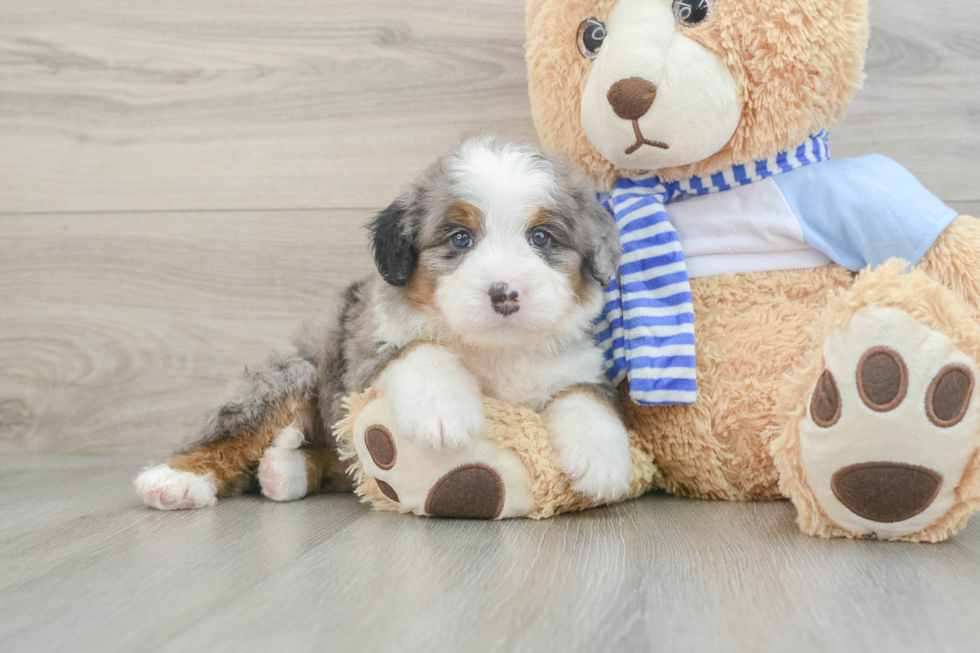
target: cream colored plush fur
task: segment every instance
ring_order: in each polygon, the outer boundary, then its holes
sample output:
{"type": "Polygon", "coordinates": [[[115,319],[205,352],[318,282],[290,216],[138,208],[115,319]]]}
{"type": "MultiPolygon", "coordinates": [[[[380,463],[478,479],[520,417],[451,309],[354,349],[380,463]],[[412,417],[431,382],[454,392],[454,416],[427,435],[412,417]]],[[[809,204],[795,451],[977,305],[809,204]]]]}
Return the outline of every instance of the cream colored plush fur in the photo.
{"type": "MultiPolygon", "coordinates": [[[[817,496],[829,496],[823,485],[816,492],[808,478],[801,424],[808,418],[815,385],[827,369],[826,344],[846,341],[858,354],[878,344],[870,329],[852,330],[881,318],[909,325],[910,332],[931,334],[970,369],[980,369],[980,221],[962,216],[947,229],[915,269],[898,260],[857,275],[837,266],[803,270],[714,276],[692,280],[700,396],[696,405],[643,407],[631,403],[622,387],[620,406],[630,433],[633,464],[631,497],[654,488],[701,499],[763,500],[787,497],[795,504],[803,532],[822,537],[867,537],[936,542],[958,531],[980,506],[980,435],[970,422],[955,435],[961,441],[949,451],[968,451],[943,469],[941,515],[875,528],[858,519],[839,520],[853,525],[850,529],[833,522],[817,496]]],[[[669,180],[763,158],[793,145],[842,116],[861,81],[868,29],[866,0],[713,0],[710,19],[697,27],[678,27],[678,34],[717,54],[735,80],[741,108],[737,129],[725,145],[702,159],[655,171],[669,180]]],[[[615,167],[590,143],[579,118],[591,64],[576,48],[576,32],[584,19],[606,20],[618,0],[527,0],[528,62],[532,110],[542,142],[574,160],[601,190],[634,171],[615,167]]],[[[538,518],[595,505],[572,491],[559,469],[552,446],[537,414],[487,399],[485,441],[517,453],[527,473],[516,480],[530,483],[533,505],[526,515],[538,518]]],[[[380,508],[398,508],[365,472],[355,453],[358,414],[385,398],[374,390],[349,398],[350,415],[337,428],[342,458],[348,461],[360,494],[380,508]]],[[[923,394],[909,397],[906,412],[926,425],[919,431],[909,427],[895,437],[919,438],[903,450],[906,458],[929,447],[928,437],[954,437],[927,425],[923,394]]],[[[911,387],[919,394],[936,375],[931,363],[910,367],[911,387]]],[[[849,396],[846,408],[876,435],[874,413],[849,396]]],[[[874,455],[891,460],[887,439],[879,438],[874,455]]],[[[855,387],[848,377],[841,387],[855,387]]]]}

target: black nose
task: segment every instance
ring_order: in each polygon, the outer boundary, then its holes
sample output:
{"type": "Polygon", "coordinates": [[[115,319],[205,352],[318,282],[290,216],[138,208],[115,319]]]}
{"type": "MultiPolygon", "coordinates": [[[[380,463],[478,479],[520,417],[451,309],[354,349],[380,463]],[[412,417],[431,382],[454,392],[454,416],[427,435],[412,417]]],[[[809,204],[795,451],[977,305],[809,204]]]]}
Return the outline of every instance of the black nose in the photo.
{"type": "Polygon", "coordinates": [[[519,293],[515,290],[509,290],[507,284],[499,283],[491,286],[489,290],[489,294],[493,308],[497,312],[503,315],[507,316],[516,312],[519,310],[519,293]]]}
{"type": "Polygon", "coordinates": [[[640,77],[631,77],[617,81],[612,85],[607,93],[607,99],[617,116],[625,120],[637,120],[647,113],[655,100],[657,93],[657,86],[651,82],[640,77]]]}

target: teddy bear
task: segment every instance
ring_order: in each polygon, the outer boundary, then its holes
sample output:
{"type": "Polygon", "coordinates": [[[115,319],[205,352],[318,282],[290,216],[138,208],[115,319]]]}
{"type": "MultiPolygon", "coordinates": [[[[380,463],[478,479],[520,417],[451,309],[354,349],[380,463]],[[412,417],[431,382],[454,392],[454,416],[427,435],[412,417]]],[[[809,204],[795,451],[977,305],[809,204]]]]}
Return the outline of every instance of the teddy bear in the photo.
{"type": "MultiPolygon", "coordinates": [[[[801,531],[816,536],[939,542],[960,530],[980,505],[980,263],[980,223],[943,205],[898,164],[877,155],[842,161],[830,158],[828,126],[842,116],[862,80],[869,26],[867,0],[528,0],[526,17],[529,90],[534,120],[542,145],[571,159],[592,181],[619,229],[624,255],[597,326],[630,440],[632,476],[625,500],[658,489],[683,497],[736,501],[788,499],[795,506],[801,531]]],[[[390,401],[375,387],[345,398],[346,416],[333,427],[336,449],[305,450],[289,409],[240,448],[183,452],[167,461],[171,469],[215,476],[227,493],[240,488],[270,460],[289,459],[306,468],[306,482],[289,490],[264,481],[262,492],[279,501],[318,492],[323,480],[347,483],[375,508],[419,515],[478,519],[541,518],[597,505],[574,491],[558,465],[549,435],[537,413],[486,397],[484,431],[466,447],[436,452],[421,449],[398,432],[390,401]]],[[[307,415],[313,432],[327,429],[307,415]]]]}
{"type": "MultiPolygon", "coordinates": [[[[808,535],[937,542],[956,533],[980,505],[980,402],[976,382],[980,368],[980,223],[943,205],[899,165],[878,155],[843,161],[829,158],[827,127],[842,116],[862,80],[869,27],[866,0],[527,0],[527,60],[532,114],[543,145],[570,158],[590,177],[619,225],[625,253],[619,276],[608,291],[602,331],[610,377],[619,382],[620,404],[631,438],[633,474],[629,498],[657,488],[684,497],[741,501],[789,498],[797,510],[799,527],[808,535]],[[680,244],[682,266],[657,262],[680,244]]],[[[371,389],[348,399],[348,417],[336,426],[341,458],[349,462],[357,492],[380,509],[473,518],[545,517],[594,505],[571,488],[556,464],[547,434],[535,413],[487,399],[485,432],[470,448],[436,454],[420,451],[399,436],[385,396],[371,389]]]]}

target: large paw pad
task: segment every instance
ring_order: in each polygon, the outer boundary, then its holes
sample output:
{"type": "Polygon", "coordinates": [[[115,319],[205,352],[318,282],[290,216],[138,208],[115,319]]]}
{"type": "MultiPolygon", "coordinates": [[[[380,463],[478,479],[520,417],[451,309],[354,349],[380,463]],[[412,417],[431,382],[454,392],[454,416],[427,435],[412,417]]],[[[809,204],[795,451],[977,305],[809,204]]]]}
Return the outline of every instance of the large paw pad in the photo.
{"type": "Polygon", "coordinates": [[[825,368],[811,392],[806,419],[800,424],[801,450],[807,481],[828,517],[844,530],[883,537],[900,537],[921,531],[946,513],[956,502],[956,487],[980,442],[980,399],[976,399],[976,365],[945,336],[924,326],[905,312],[894,308],[869,307],[859,310],[847,328],[835,330],[824,347],[825,368]]]}
{"type": "Polygon", "coordinates": [[[378,492],[398,508],[421,515],[474,519],[495,519],[525,516],[534,508],[529,474],[515,452],[479,436],[462,448],[437,451],[422,448],[400,436],[390,403],[383,397],[366,404],[359,412],[353,434],[354,447],[365,473],[377,487],[378,492]]]}
{"type": "Polygon", "coordinates": [[[478,519],[496,519],[503,509],[506,494],[502,480],[496,470],[481,464],[469,464],[450,471],[436,482],[430,490],[425,503],[425,511],[433,516],[478,519]]]}
{"type": "Polygon", "coordinates": [[[942,485],[942,476],[924,467],[898,463],[862,463],[845,467],[834,474],[831,483],[832,490],[840,502],[855,514],[865,519],[880,523],[894,523],[912,518],[924,511],[935,499],[942,485]]]}

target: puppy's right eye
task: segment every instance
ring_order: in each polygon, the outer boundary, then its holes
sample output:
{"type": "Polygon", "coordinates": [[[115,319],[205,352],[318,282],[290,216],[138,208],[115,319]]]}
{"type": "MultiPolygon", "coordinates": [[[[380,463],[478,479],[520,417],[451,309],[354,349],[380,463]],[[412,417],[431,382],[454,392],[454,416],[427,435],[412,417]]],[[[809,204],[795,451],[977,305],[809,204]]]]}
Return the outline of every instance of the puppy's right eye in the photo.
{"type": "Polygon", "coordinates": [[[606,27],[602,22],[594,18],[590,18],[582,22],[579,27],[577,37],[578,46],[581,54],[588,59],[595,59],[601,47],[606,36],[606,27]]]}
{"type": "Polygon", "coordinates": [[[460,231],[453,234],[450,239],[451,245],[457,249],[466,249],[472,246],[472,239],[469,233],[464,231],[460,231]]]}

